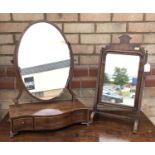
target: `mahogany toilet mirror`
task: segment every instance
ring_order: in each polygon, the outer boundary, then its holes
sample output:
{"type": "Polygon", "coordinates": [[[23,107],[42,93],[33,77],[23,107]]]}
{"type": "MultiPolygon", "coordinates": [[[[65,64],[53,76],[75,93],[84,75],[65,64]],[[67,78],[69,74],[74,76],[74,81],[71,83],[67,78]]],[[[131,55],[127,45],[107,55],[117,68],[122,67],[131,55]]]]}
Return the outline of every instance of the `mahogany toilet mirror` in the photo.
{"type": "Polygon", "coordinates": [[[103,116],[113,118],[124,120],[133,121],[133,133],[137,133],[140,117],[141,102],[144,84],[144,66],[147,61],[147,51],[141,48],[139,44],[130,43],[131,38],[127,35],[123,35],[119,37],[121,43],[111,44],[101,49],[99,68],[96,95],[96,99],[93,111],[91,115],[91,121],[93,121],[94,116],[96,113],[103,116]]]}
{"type": "Polygon", "coordinates": [[[89,111],[79,100],[75,99],[73,94],[70,88],[70,82],[72,77],[73,67],[73,59],[71,50],[70,46],[65,37],[59,28],[54,24],[50,22],[44,21],[38,21],[29,25],[23,33],[21,37],[20,41],[16,48],[15,55],[14,63],[16,67],[18,87],[18,95],[14,101],[16,105],[11,105],[9,109],[10,121],[10,136],[14,136],[16,134],[20,131],[31,130],[50,130],[62,128],[69,125],[76,123],[84,123],[88,122],[89,118],[89,111]],[[35,102],[25,103],[20,104],[19,100],[21,96],[23,91],[26,91],[30,96],[36,100],[35,102]],[[59,99],[63,96],[65,88],[67,89],[71,95],[70,99],[63,100],[59,99]]]}

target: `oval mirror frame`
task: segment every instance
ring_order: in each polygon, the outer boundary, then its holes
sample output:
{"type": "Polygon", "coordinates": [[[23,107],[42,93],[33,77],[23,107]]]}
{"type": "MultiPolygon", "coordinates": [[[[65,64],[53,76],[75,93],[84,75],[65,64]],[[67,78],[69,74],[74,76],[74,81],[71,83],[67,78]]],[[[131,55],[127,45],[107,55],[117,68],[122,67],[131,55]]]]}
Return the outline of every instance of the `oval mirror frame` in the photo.
{"type": "Polygon", "coordinates": [[[44,20],[38,20],[40,21],[33,22],[29,24],[23,32],[16,47],[15,52],[14,62],[16,69],[17,78],[19,90],[19,94],[21,95],[23,89],[32,97],[39,101],[42,101],[47,102],[55,100],[63,93],[65,88],[69,88],[68,89],[70,93],[71,91],[69,87],[69,81],[71,80],[73,72],[73,66],[74,68],[73,60],[72,51],[69,43],[63,33],[58,26],[57,27],[54,23],[44,20]],[[66,80],[65,87],[61,89],[63,90],[57,95],[59,96],[52,97],[54,98],[44,99],[40,98],[34,95],[29,91],[24,83],[23,78],[22,80],[21,70],[19,64],[19,51],[20,45],[25,34],[30,27],[36,24],[40,24],[38,23],[45,23],[49,24],[55,28],[60,34],[64,40],[68,47],[69,57],[69,62],[70,66],[69,64],[68,78],[66,80]]]}

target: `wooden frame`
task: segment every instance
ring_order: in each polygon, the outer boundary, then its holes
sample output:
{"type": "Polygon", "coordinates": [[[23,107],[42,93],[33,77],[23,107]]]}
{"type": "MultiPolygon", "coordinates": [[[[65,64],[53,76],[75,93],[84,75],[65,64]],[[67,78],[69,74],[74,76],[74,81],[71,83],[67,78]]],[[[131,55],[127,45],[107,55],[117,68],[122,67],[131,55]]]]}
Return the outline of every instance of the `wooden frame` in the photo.
{"type": "Polygon", "coordinates": [[[74,97],[74,94],[71,88],[70,82],[72,78],[74,65],[72,52],[71,47],[65,36],[63,35],[61,31],[56,25],[51,22],[50,22],[42,20],[40,21],[34,22],[29,25],[25,30],[22,35],[19,42],[16,47],[15,52],[13,63],[14,63],[16,70],[16,74],[18,85],[18,93],[15,99],[14,100],[15,105],[11,105],[9,109],[10,123],[10,137],[12,137],[18,133],[18,132],[23,131],[49,130],[53,130],[58,129],[74,124],[78,123],[85,124],[87,125],[89,121],[89,111],[79,100],[74,97]],[[61,34],[68,45],[69,50],[70,54],[70,67],[68,79],[67,79],[65,88],[63,90],[58,96],[48,100],[44,100],[36,97],[29,92],[26,87],[24,83],[20,74],[20,69],[18,65],[18,54],[19,46],[23,36],[29,27],[32,25],[40,22],[44,22],[50,24],[56,28],[60,33],[61,34]],[[35,104],[30,102],[30,103],[19,104],[19,100],[22,94],[23,90],[25,90],[31,97],[36,99],[37,100],[35,104]],[[66,87],[71,95],[71,100],[67,99],[63,100],[59,98],[63,93],[66,87]]]}
{"type": "Polygon", "coordinates": [[[134,44],[130,44],[130,37],[126,35],[124,35],[120,37],[120,43],[118,44],[112,44],[106,47],[101,49],[99,67],[98,76],[96,90],[96,98],[92,114],[91,115],[91,123],[93,120],[94,116],[96,113],[100,114],[104,116],[121,119],[124,120],[129,120],[134,122],[133,128],[133,132],[136,133],[138,129],[139,120],[139,116],[141,105],[142,94],[144,85],[144,65],[146,64],[147,60],[147,52],[142,48],[140,48],[140,45],[134,44]],[[115,104],[103,102],[101,100],[102,90],[104,79],[103,75],[105,70],[106,55],[110,53],[116,54],[131,55],[135,55],[140,57],[139,67],[138,74],[138,78],[136,87],[136,91],[134,103],[134,107],[127,106],[119,104],[115,104]],[[122,110],[130,113],[129,114],[128,116],[125,116],[125,112],[123,115],[119,115],[113,112],[113,111],[122,110]],[[101,110],[97,107],[100,105],[101,107],[101,102],[103,105],[103,109],[101,110]],[[111,112],[110,109],[107,113],[106,109],[107,108],[111,109],[111,112]]]}
{"type": "Polygon", "coordinates": [[[31,26],[38,23],[43,22],[47,23],[55,27],[58,31],[63,37],[65,41],[68,45],[69,50],[70,54],[70,67],[68,79],[67,79],[65,88],[69,88],[68,89],[72,97],[73,100],[73,95],[74,95],[70,88],[69,82],[71,79],[73,75],[74,64],[73,59],[72,50],[70,44],[67,40],[66,38],[59,28],[59,27],[54,24],[54,23],[46,21],[47,20],[40,20],[36,22],[33,22],[28,26],[27,27],[22,34],[17,45],[15,49],[13,64],[15,65],[17,81],[18,81],[18,89],[19,91],[15,99],[14,98],[14,103],[17,104],[18,104],[18,101],[22,94],[23,90],[23,89],[31,96],[40,102],[43,101],[45,102],[54,101],[59,98],[60,95],[61,96],[63,92],[63,91],[59,94],[59,96],[58,96],[48,100],[44,100],[36,97],[29,92],[26,87],[24,83],[20,74],[21,71],[20,70],[18,63],[18,53],[20,44],[25,33],[31,26]]]}

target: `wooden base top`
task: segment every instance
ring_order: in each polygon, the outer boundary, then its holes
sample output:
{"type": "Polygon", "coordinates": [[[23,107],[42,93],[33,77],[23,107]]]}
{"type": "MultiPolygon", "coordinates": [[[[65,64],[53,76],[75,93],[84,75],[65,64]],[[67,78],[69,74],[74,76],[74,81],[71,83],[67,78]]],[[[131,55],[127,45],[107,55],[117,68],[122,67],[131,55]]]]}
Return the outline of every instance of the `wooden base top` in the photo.
{"type": "Polygon", "coordinates": [[[82,109],[87,109],[82,103],[77,100],[73,100],[75,101],[58,101],[47,103],[30,103],[14,105],[11,105],[9,109],[9,113],[11,118],[21,117],[28,116],[47,116],[58,115],[69,112],[82,109]]]}

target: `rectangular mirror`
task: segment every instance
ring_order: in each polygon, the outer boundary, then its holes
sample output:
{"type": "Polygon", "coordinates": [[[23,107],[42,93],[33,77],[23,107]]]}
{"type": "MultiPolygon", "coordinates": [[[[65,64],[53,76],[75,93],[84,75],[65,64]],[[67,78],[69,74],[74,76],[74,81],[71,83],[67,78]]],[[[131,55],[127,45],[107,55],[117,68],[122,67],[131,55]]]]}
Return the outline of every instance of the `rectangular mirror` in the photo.
{"type": "Polygon", "coordinates": [[[144,66],[147,62],[148,53],[139,45],[134,43],[130,43],[131,37],[127,35],[123,35],[119,37],[121,43],[116,43],[107,45],[106,47],[101,49],[97,80],[96,89],[96,97],[93,109],[91,116],[91,122],[96,114],[101,115],[107,117],[119,119],[133,122],[133,133],[136,133],[138,129],[140,117],[141,104],[143,92],[144,84],[144,66]]]}
{"type": "Polygon", "coordinates": [[[131,55],[108,53],[105,60],[104,78],[102,90],[101,102],[111,103],[114,104],[119,104],[134,107],[135,97],[137,83],[138,73],[139,69],[140,57],[136,55],[131,55]]]}

